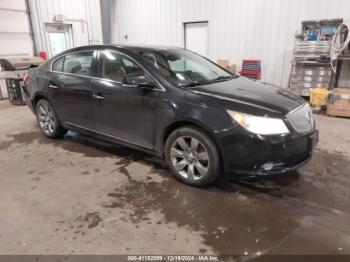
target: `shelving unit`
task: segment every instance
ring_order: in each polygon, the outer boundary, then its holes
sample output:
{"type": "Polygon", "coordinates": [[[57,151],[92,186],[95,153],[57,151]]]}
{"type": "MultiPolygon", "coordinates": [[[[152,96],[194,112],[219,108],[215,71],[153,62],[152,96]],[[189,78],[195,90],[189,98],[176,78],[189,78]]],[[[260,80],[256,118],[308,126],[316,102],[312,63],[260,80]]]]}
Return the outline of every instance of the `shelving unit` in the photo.
{"type": "Polygon", "coordinates": [[[316,87],[325,87],[329,88],[331,80],[332,74],[332,70],[329,62],[330,46],[330,42],[326,41],[310,41],[296,40],[294,51],[294,58],[292,64],[292,68],[288,87],[292,92],[301,96],[309,96],[309,88],[316,87]]]}
{"type": "Polygon", "coordinates": [[[335,19],[333,20],[307,21],[302,21],[302,34],[296,36],[291,71],[288,86],[291,92],[304,97],[308,97],[310,95],[309,88],[325,88],[329,89],[334,86],[335,78],[330,63],[331,38],[339,24],[342,22],[342,19],[335,19]]]}

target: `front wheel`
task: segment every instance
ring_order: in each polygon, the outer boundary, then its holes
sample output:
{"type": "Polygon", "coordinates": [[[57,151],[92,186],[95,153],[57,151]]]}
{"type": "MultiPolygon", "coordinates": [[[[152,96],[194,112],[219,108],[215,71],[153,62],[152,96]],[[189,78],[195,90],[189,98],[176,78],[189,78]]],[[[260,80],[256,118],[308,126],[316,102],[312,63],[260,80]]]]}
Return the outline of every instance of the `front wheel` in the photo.
{"type": "Polygon", "coordinates": [[[184,183],[194,186],[205,186],[212,183],[218,179],[220,175],[220,160],[217,148],[215,144],[209,136],[199,129],[194,127],[184,127],[174,131],[174,132],[169,135],[165,145],[165,157],[168,165],[173,174],[184,183]]]}
{"type": "Polygon", "coordinates": [[[62,127],[55,112],[50,104],[47,100],[43,99],[40,99],[36,105],[36,114],[39,127],[41,130],[43,134],[50,138],[60,138],[64,136],[66,134],[67,130],[62,127]]]}

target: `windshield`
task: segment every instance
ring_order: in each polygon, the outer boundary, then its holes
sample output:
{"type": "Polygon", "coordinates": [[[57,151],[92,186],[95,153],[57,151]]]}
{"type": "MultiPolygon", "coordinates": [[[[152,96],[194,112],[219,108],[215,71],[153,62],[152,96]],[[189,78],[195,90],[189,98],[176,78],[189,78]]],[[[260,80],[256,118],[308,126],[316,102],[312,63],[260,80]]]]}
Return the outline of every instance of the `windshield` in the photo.
{"type": "Polygon", "coordinates": [[[143,51],[139,54],[144,57],[147,61],[157,68],[164,78],[174,85],[180,87],[192,86],[211,83],[213,82],[229,80],[234,76],[202,57],[192,52],[182,49],[173,49],[175,50],[147,51],[143,51]]]}

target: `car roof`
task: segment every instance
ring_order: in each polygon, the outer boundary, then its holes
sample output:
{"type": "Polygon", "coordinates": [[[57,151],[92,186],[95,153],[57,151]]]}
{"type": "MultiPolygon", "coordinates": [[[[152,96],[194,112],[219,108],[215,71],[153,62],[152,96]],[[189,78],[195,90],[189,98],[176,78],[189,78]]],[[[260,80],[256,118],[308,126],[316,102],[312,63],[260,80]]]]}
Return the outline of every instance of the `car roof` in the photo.
{"type": "Polygon", "coordinates": [[[170,46],[158,46],[146,45],[142,46],[126,45],[121,45],[113,44],[111,45],[94,45],[82,46],[70,49],[65,51],[64,53],[67,53],[81,51],[95,49],[99,50],[108,48],[115,49],[123,50],[132,51],[137,53],[143,51],[154,51],[169,50],[184,49],[180,47],[170,46]]]}

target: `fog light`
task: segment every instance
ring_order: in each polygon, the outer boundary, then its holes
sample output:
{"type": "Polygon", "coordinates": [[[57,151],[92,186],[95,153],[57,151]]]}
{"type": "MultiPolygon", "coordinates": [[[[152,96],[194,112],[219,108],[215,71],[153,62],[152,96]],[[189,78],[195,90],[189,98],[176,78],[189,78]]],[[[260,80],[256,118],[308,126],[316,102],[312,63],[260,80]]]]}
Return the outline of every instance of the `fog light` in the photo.
{"type": "Polygon", "coordinates": [[[279,162],[277,163],[272,162],[268,162],[261,166],[261,169],[263,169],[267,171],[274,169],[272,168],[283,166],[283,163],[279,162]]]}
{"type": "Polygon", "coordinates": [[[267,162],[269,163],[266,163],[260,167],[265,170],[269,170],[273,169],[274,165],[274,163],[272,162],[267,162]]]}

